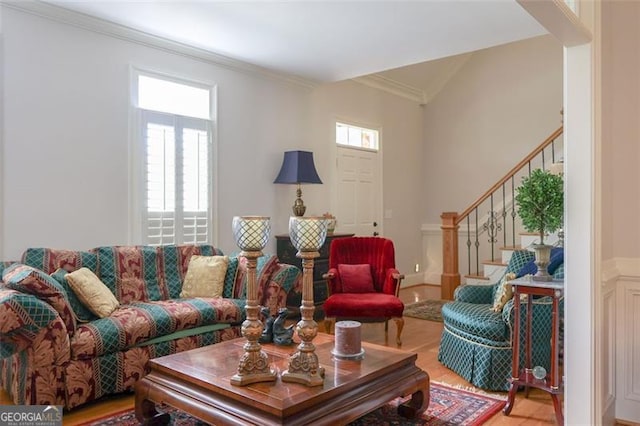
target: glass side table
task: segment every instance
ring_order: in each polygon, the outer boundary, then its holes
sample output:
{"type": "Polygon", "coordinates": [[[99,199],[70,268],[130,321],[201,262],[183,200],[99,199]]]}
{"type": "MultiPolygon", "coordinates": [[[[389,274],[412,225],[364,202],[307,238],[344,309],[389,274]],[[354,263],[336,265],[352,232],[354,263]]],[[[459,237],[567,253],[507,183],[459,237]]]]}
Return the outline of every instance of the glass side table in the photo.
{"type": "Polygon", "coordinates": [[[559,301],[564,295],[564,280],[542,281],[536,281],[528,277],[523,277],[508,282],[513,286],[514,310],[514,321],[512,363],[512,378],[507,403],[503,411],[505,415],[509,415],[513,407],[518,386],[525,386],[525,395],[528,396],[530,386],[550,393],[553,402],[556,420],[559,425],[565,424],[559,395],[563,393],[563,385],[559,371],[559,301]],[[533,313],[531,308],[534,296],[551,296],[552,302],[551,372],[540,379],[538,368],[534,377],[531,358],[532,334],[531,325],[533,313]],[[520,334],[521,294],[527,295],[527,313],[525,334],[526,338],[525,347],[525,364],[522,370],[519,365],[520,349],[520,334]]]}

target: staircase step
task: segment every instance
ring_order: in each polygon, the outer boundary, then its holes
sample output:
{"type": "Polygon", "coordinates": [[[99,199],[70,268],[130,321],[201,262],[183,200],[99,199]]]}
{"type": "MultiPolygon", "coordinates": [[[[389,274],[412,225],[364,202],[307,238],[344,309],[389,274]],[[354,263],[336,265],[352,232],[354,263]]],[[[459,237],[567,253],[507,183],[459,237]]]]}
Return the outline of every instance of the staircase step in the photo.
{"type": "Polygon", "coordinates": [[[508,264],[514,251],[520,250],[523,248],[519,245],[515,246],[512,246],[500,247],[501,253],[501,259],[503,264],[508,264]]]}
{"type": "Polygon", "coordinates": [[[506,264],[500,260],[487,260],[482,262],[483,265],[487,265],[502,266],[507,266],[507,264],[506,264]]]}
{"type": "Polygon", "coordinates": [[[489,277],[484,276],[480,275],[464,275],[465,283],[465,284],[470,285],[488,285],[492,284],[489,277]]]}
{"type": "Polygon", "coordinates": [[[464,278],[469,279],[485,280],[488,281],[489,279],[490,278],[482,275],[477,275],[471,274],[469,275],[464,275],[464,278]]]}

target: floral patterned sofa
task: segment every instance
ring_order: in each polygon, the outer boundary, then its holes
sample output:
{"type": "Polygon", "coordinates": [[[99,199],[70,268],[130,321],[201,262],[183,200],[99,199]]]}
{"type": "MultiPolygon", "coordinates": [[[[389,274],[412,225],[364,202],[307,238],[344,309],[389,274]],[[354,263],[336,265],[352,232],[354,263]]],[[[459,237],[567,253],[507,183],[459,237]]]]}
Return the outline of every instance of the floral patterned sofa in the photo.
{"type": "MultiPolygon", "coordinates": [[[[245,317],[246,258],[230,256],[224,282],[223,297],[180,299],[181,288],[192,255],[222,255],[221,251],[209,245],[186,245],[182,246],[107,246],[85,251],[56,250],[45,248],[30,248],[22,255],[21,266],[9,261],[0,263],[0,276],[29,273],[39,284],[25,289],[0,282],[0,383],[16,404],[60,405],[70,409],[103,396],[133,389],[135,383],[147,373],[146,364],[149,359],[240,337],[240,326],[245,317]],[[78,300],[65,278],[66,274],[82,267],[92,270],[115,296],[121,305],[107,318],[98,318],[78,300]],[[52,295],[51,288],[61,290],[52,295]]],[[[276,257],[266,255],[258,259],[257,276],[260,304],[269,307],[272,313],[285,306],[289,292],[300,291],[301,273],[297,267],[279,263],[276,257]]]]}

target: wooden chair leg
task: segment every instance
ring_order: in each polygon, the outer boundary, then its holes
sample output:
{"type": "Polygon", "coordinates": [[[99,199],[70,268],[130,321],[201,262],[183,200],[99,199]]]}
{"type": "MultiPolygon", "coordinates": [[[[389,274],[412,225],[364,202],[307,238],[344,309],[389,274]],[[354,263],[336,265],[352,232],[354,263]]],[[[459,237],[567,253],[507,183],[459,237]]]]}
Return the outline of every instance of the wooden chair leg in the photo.
{"type": "Polygon", "coordinates": [[[396,323],[397,330],[396,341],[397,345],[401,347],[402,342],[401,339],[401,335],[404,325],[404,320],[403,316],[398,318],[393,318],[396,323]]]}
{"type": "Polygon", "coordinates": [[[324,325],[325,331],[327,334],[331,334],[332,332],[332,330],[335,324],[335,318],[325,318],[324,321],[324,325]]]}

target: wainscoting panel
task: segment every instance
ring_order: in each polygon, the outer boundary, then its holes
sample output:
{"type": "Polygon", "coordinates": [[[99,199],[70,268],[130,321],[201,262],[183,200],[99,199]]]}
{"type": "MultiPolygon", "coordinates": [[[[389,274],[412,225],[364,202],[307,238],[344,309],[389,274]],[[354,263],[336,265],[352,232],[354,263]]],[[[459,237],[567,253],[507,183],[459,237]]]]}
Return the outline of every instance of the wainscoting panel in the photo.
{"type": "Polygon", "coordinates": [[[617,321],[616,346],[617,352],[616,361],[616,418],[627,421],[640,422],[640,276],[639,272],[640,260],[634,259],[620,259],[617,263],[620,276],[617,281],[617,321]]]}
{"type": "Polygon", "coordinates": [[[600,383],[596,382],[597,391],[600,391],[599,397],[601,402],[601,416],[603,425],[615,425],[616,370],[616,305],[617,301],[616,297],[617,271],[614,262],[604,262],[603,267],[603,279],[600,296],[601,311],[600,329],[598,335],[598,347],[599,355],[595,358],[600,360],[600,371],[597,372],[596,378],[600,383]]]}

